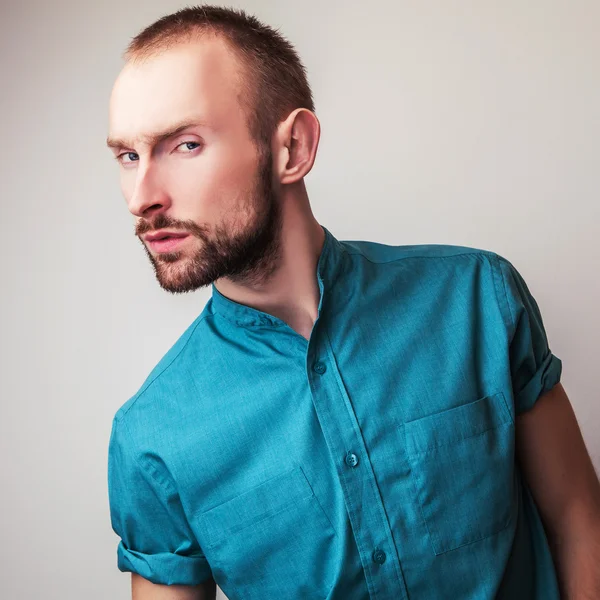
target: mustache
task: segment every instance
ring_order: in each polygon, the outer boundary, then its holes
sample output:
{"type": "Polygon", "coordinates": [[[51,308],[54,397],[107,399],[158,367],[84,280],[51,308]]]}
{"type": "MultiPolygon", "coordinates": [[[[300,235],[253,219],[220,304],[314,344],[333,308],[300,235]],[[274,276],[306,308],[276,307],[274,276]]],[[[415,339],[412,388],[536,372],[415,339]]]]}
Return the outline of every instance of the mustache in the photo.
{"type": "Polygon", "coordinates": [[[135,235],[139,237],[151,231],[163,229],[182,230],[190,233],[198,237],[203,238],[208,234],[209,228],[198,224],[191,220],[182,221],[173,219],[163,214],[159,214],[155,219],[151,220],[141,219],[136,223],[135,230],[135,235]]]}

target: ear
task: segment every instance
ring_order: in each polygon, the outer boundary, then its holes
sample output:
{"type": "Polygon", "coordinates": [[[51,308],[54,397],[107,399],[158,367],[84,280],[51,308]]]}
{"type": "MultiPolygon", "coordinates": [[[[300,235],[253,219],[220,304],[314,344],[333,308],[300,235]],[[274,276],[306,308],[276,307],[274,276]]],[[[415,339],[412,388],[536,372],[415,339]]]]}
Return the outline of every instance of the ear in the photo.
{"type": "Polygon", "coordinates": [[[320,136],[320,124],[315,114],[307,109],[300,108],[295,110],[283,121],[279,125],[274,138],[273,155],[275,159],[274,165],[277,178],[281,185],[290,184],[302,179],[312,168],[315,159],[320,136]]]}

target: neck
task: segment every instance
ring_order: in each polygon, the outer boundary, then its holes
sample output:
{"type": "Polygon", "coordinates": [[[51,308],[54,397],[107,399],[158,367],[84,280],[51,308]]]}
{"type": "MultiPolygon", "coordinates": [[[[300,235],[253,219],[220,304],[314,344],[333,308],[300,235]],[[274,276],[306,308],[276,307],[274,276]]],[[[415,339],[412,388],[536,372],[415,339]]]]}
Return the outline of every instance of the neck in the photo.
{"type": "Polygon", "coordinates": [[[304,184],[284,189],[279,199],[281,203],[280,259],[269,279],[259,284],[247,285],[234,282],[227,278],[221,278],[213,283],[220,293],[234,301],[262,311],[281,319],[308,340],[314,323],[317,317],[320,294],[316,274],[318,259],[322,249],[325,237],[324,231],[312,213],[304,184]]]}

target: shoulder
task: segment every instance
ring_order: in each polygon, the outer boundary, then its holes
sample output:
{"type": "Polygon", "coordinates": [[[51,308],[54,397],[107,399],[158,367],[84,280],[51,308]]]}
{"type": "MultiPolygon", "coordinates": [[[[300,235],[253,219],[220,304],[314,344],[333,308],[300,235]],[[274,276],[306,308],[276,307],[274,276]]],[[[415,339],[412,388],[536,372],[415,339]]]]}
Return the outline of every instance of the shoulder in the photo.
{"type": "Polygon", "coordinates": [[[369,286],[378,290],[387,297],[402,298],[417,304],[433,300],[441,307],[476,305],[478,309],[484,305],[496,310],[499,306],[504,314],[506,275],[513,269],[511,263],[501,255],[491,249],[464,245],[430,243],[409,245],[396,245],[370,241],[345,240],[340,243],[350,257],[352,281],[360,281],[363,288],[367,280],[369,286]]]}
{"type": "Polygon", "coordinates": [[[155,365],[145,379],[135,394],[127,399],[117,410],[114,418],[116,422],[127,418],[131,421],[132,412],[137,415],[132,419],[136,421],[140,419],[140,413],[144,414],[146,418],[153,414],[159,417],[164,411],[168,410],[168,403],[173,400],[173,395],[179,384],[192,363],[198,360],[197,353],[201,352],[202,344],[198,343],[206,324],[206,319],[210,317],[210,312],[204,310],[185,330],[155,365]]]}
{"type": "Polygon", "coordinates": [[[425,244],[401,245],[388,244],[380,242],[360,240],[344,240],[340,242],[345,251],[351,256],[368,261],[375,264],[384,264],[404,262],[412,263],[429,262],[459,262],[463,259],[472,260],[488,261],[506,260],[495,252],[489,249],[469,246],[431,243],[425,244]]]}

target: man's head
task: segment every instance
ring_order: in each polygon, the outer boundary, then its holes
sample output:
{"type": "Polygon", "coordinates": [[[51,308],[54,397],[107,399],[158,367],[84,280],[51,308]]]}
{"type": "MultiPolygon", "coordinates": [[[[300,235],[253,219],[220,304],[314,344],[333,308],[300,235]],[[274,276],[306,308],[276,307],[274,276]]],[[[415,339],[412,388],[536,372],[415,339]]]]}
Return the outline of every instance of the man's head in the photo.
{"type": "Polygon", "coordinates": [[[318,133],[311,94],[302,64],[291,45],[281,35],[241,11],[210,6],[187,8],[158,20],[133,39],[125,53],[126,63],[115,84],[111,98],[109,142],[120,164],[122,189],[130,211],[137,217],[136,234],[141,237],[162,288],[172,292],[192,291],[223,277],[254,283],[264,280],[276,265],[280,241],[281,215],[280,191],[283,185],[297,183],[312,166],[318,133]],[[285,169],[293,160],[294,146],[301,148],[303,136],[310,147],[301,168],[285,169]],[[150,239],[168,233],[186,236],[159,241],[150,239]]]}

